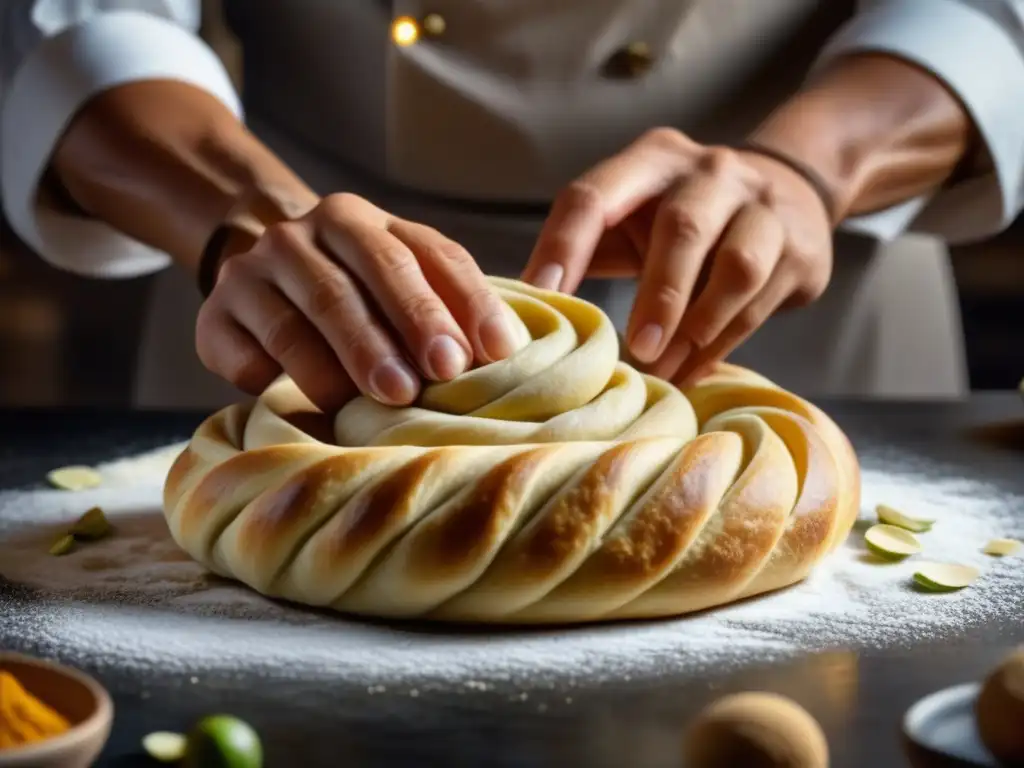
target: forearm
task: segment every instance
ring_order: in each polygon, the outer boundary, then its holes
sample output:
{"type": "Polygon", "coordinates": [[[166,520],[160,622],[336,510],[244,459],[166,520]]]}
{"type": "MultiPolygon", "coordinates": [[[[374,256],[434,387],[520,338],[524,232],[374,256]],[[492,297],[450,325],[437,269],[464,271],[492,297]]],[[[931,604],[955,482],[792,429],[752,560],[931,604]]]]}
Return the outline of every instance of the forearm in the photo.
{"type": "MultiPolygon", "coordinates": [[[[136,82],[113,88],[93,98],[75,117],[56,148],[51,165],[53,179],[79,209],[140,241],[164,251],[191,274],[212,232],[229,216],[243,210],[247,228],[255,237],[262,223],[299,216],[317,203],[317,196],[236,119],[222,103],[204,91],[184,83],[169,80],[136,82]]],[[[231,244],[236,248],[245,246],[244,236],[231,244]]]]}
{"type": "Polygon", "coordinates": [[[835,196],[837,221],[897,204],[940,187],[954,174],[973,143],[972,123],[958,99],[934,76],[903,60],[880,54],[859,54],[840,58],[770,116],[754,133],[753,139],[796,158],[818,172],[835,196]]]}

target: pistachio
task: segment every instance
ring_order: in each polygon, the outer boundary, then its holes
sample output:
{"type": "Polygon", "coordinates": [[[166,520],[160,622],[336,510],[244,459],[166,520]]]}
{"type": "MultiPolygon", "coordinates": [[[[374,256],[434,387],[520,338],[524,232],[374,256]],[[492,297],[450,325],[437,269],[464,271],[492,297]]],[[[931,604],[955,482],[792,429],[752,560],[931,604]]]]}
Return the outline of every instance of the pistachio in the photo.
{"type": "Polygon", "coordinates": [[[938,592],[948,592],[965,588],[975,581],[980,575],[978,569],[969,566],[954,564],[929,562],[920,564],[914,574],[914,581],[921,587],[929,591],[938,592]]]}
{"type": "Polygon", "coordinates": [[[929,531],[935,522],[934,520],[913,517],[885,504],[878,504],[876,507],[876,513],[880,523],[891,525],[916,533],[923,533],[929,531]]]}
{"type": "Polygon", "coordinates": [[[988,542],[983,551],[987,555],[1000,557],[1012,555],[1021,550],[1024,544],[1017,540],[1005,538],[997,538],[988,542]]]}
{"type": "Polygon", "coordinates": [[[87,541],[95,541],[108,535],[111,530],[111,526],[104,513],[100,507],[93,507],[83,514],[70,530],[70,534],[77,539],[87,541]]]}
{"type": "Polygon", "coordinates": [[[75,544],[75,538],[70,534],[66,534],[57,540],[52,546],[49,551],[50,554],[56,556],[61,556],[71,552],[75,544]]]}
{"type": "Polygon", "coordinates": [[[898,560],[917,553],[921,551],[921,544],[912,533],[902,528],[887,524],[878,524],[869,529],[865,534],[865,542],[869,550],[881,557],[892,560],[898,560]]]}

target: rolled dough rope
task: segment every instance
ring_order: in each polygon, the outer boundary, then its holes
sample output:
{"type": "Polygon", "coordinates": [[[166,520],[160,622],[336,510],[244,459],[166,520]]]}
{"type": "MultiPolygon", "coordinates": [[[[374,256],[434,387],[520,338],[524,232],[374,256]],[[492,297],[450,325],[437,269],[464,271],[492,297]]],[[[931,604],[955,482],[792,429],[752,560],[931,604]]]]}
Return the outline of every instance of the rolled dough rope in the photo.
{"type": "Polygon", "coordinates": [[[620,361],[618,337],[606,314],[583,300],[492,277],[508,306],[521,342],[513,356],[427,388],[414,408],[391,408],[359,396],[333,415],[320,413],[287,377],[276,381],[254,404],[231,406],[206,419],[177,459],[165,482],[164,508],[171,535],[187,553],[217,574],[235,579],[266,595],[364,616],[507,624],[566,623],[682,615],[795,584],[848,535],[859,509],[860,481],[858,459],[843,432],[818,408],[744,368],[723,364],[685,393],[620,361]]]}

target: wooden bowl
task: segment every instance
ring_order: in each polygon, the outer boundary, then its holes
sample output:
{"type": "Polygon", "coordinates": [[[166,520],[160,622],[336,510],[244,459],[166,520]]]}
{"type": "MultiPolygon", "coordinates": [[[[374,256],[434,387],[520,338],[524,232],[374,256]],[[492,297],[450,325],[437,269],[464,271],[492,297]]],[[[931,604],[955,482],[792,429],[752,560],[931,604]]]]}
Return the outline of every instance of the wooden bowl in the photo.
{"type": "Polygon", "coordinates": [[[21,747],[0,750],[0,768],[89,768],[97,758],[109,736],[113,718],[113,706],[109,695],[97,681],[78,671],[62,665],[12,653],[0,653],[0,669],[12,673],[26,690],[65,717],[71,724],[71,729],[62,735],[21,747]]]}

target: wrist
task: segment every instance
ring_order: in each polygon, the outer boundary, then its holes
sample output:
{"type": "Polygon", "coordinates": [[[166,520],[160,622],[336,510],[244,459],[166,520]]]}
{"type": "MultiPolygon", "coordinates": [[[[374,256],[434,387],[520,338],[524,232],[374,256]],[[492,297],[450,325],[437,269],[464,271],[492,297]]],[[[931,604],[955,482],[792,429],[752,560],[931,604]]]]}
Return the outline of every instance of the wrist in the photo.
{"type": "Polygon", "coordinates": [[[319,198],[300,181],[253,135],[243,125],[228,126],[227,134],[213,133],[197,150],[208,176],[217,178],[225,195],[222,203],[209,211],[213,216],[201,230],[204,234],[203,248],[196,258],[183,265],[203,283],[202,271],[213,265],[211,288],[222,263],[230,257],[249,250],[262,235],[267,227],[280,222],[299,218],[318,203],[319,198]]]}
{"type": "Polygon", "coordinates": [[[212,231],[198,260],[194,271],[198,288],[203,297],[208,297],[216,284],[223,264],[232,257],[250,250],[263,234],[267,227],[274,223],[295,217],[287,205],[277,205],[264,194],[251,190],[241,197],[212,231]]]}
{"type": "Polygon", "coordinates": [[[210,230],[203,249],[191,271],[203,296],[207,297],[215,285],[224,262],[234,256],[251,249],[269,226],[285,221],[301,218],[318,204],[320,198],[285,168],[255,136],[245,130],[245,136],[228,143],[214,145],[210,150],[222,163],[240,165],[245,169],[247,180],[236,193],[228,210],[218,219],[210,230]]]}
{"type": "MultiPolygon", "coordinates": [[[[803,186],[820,204],[823,215],[827,220],[829,227],[833,228],[843,219],[831,184],[811,166],[786,152],[755,140],[749,140],[736,148],[748,154],[748,163],[770,165],[776,172],[781,171],[788,175],[791,181],[803,186]]],[[[772,195],[778,195],[779,189],[773,185],[772,195]]]]}
{"type": "Polygon", "coordinates": [[[829,209],[832,224],[836,225],[848,216],[859,191],[863,169],[867,160],[867,148],[848,140],[839,120],[819,103],[819,99],[799,95],[781,107],[750,135],[748,141],[752,151],[763,150],[766,156],[788,165],[802,175],[814,186],[820,186],[820,193],[829,209]]]}
{"type": "Polygon", "coordinates": [[[76,116],[57,147],[50,167],[59,183],[84,214],[99,219],[135,239],[169,254],[189,274],[196,275],[201,257],[213,233],[233,216],[249,216],[265,225],[283,218],[295,218],[316,203],[317,197],[227,109],[208,93],[186,84],[162,81],[129,83],[94,97],[76,116]]]}
{"type": "Polygon", "coordinates": [[[262,225],[250,219],[237,219],[220,224],[212,233],[199,259],[196,271],[196,284],[203,298],[208,298],[218,280],[222,266],[229,258],[252,248],[258,240],[263,230],[262,225]]]}
{"type": "Polygon", "coordinates": [[[751,138],[810,167],[827,184],[835,198],[838,220],[883,209],[933,191],[950,181],[968,153],[972,132],[970,121],[961,103],[934,75],[906,61],[879,53],[862,53],[837,59],[803,90],[781,106],[752,134],[751,138]]]}

